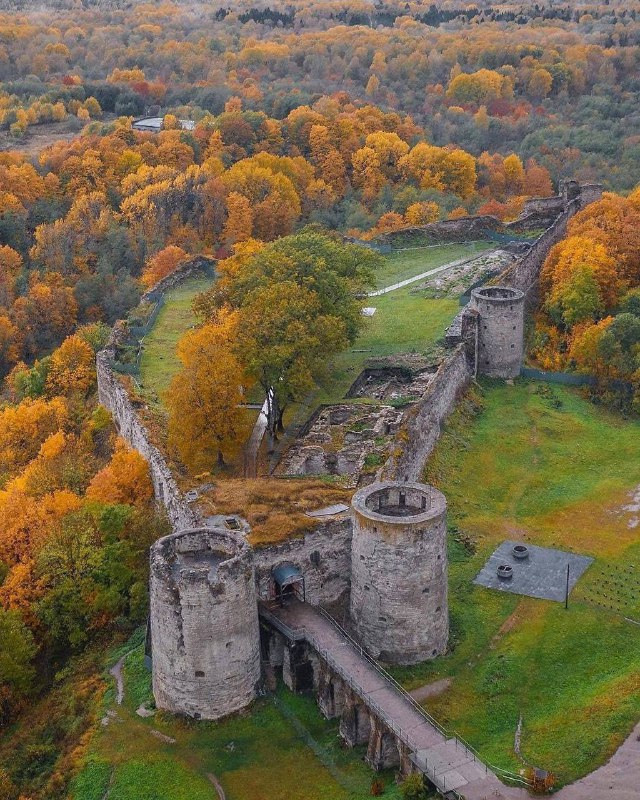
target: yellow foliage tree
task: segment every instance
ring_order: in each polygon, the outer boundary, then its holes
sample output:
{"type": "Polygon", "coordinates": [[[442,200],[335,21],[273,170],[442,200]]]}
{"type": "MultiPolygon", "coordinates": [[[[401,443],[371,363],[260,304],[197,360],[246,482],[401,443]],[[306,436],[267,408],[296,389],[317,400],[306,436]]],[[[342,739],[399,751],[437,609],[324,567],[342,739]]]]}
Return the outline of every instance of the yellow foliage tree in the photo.
{"type": "Polygon", "coordinates": [[[528,81],[527,88],[530,95],[537,99],[542,99],[548,96],[551,91],[553,83],[553,76],[545,69],[541,67],[535,69],[531,74],[528,81]]]}
{"type": "Polygon", "coordinates": [[[438,220],[439,216],[439,208],[436,202],[429,201],[412,203],[406,210],[405,215],[405,220],[408,225],[424,225],[438,220]]]}
{"type": "Polygon", "coordinates": [[[237,192],[230,192],[226,199],[227,209],[227,218],[222,235],[225,242],[230,245],[250,239],[253,227],[253,213],[250,202],[247,197],[237,192]]]}
{"type": "Polygon", "coordinates": [[[236,451],[246,432],[245,418],[239,405],[243,400],[243,386],[246,382],[242,367],[232,349],[236,319],[235,315],[223,313],[218,316],[218,324],[207,324],[187,334],[177,346],[182,368],[172,381],[167,397],[169,412],[169,442],[177,451],[182,461],[194,472],[209,470],[216,464],[220,466],[236,451]]]}
{"type": "Polygon", "coordinates": [[[588,270],[592,275],[597,285],[604,308],[608,310],[614,308],[624,286],[615,260],[603,245],[586,236],[570,236],[552,248],[541,271],[540,280],[541,289],[548,302],[554,303],[554,297],[560,295],[565,285],[572,281],[578,270],[588,270]]]}
{"type": "Polygon", "coordinates": [[[27,399],[15,406],[7,406],[0,413],[0,474],[5,473],[10,475],[33,459],[37,454],[41,445],[47,437],[65,427],[67,420],[67,409],[62,399],[58,398],[49,401],[40,398],[35,400],[27,399]]]}
{"type": "Polygon", "coordinates": [[[72,335],[65,340],[60,347],[55,350],[51,357],[46,384],[46,390],[49,395],[85,395],[94,384],[96,379],[95,356],[93,349],[84,339],[77,335],[72,335]]]}
{"type": "Polygon", "coordinates": [[[374,149],[369,147],[362,147],[354,153],[352,158],[353,172],[353,182],[355,186],[361,189],[363,203],[366,205],[371,205],[377,200],[382,189],[385,183],[385,179],[380,167],[380,160],[374,149]]]}
{"type": "Polygon", "coordinates": [[[7,308],[11,305],[15,297],[15,283],[22,267],[22,258],[19,253],[9,246],[0,246],[0,306],[7,308]]]}

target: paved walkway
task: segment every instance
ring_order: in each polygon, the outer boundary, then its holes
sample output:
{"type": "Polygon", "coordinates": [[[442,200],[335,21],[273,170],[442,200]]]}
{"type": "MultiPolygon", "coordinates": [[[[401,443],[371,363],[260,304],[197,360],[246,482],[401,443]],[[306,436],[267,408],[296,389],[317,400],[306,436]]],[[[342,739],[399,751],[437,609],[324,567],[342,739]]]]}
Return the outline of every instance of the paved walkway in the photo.
{"type": "Polygon", "coordinates": [[[457,790],[469,800],[503,797],[508,798],[528,797],[525,792],[506,795],[495,794],[505,788],[485,765],[457,739],[448,737],[420,708],[411,698],[392,683],[362,650],[349,640],[341,630],[315,608],[292,599],[284,608],[261,608],[261,613],[291,639],[305,639],[352,688],[370,710],[399,737],[410,750],[415,764],[443,792],[457,790]]]}
{"type": "Polygon", "coordinates": [[[598,800],[606,798],[606,800],[640,800],[640,724],[638,724],[632,733],[611,758],[609,762],[585,777],[559,791],[554,797],[563,800],[598,800]]]}
{"type": "MultiPolygon", "coordinates": [[[[257,459],[259,450],[264,436],[267,429],[269,404],[269,399],[266,397],[264,402],[260,408],[260,411],[245,449],[245,460],[244,467],[245,477],[252,478],[257,477],[257,459]]],[[[270,394],[273,398],[273,390],[271,389],[270,394]]]]}
{"type": "Polygon", "coordinates": [[[481,256],[493,251],[489,250],[470,257],[467,257],[453,261],[415,276],[396,283],[381,289],[369,292],[367,296],[372,297],[380,296],[395,290],[399,289],[433,275],[467,263],[475,260],[481,256]]]}

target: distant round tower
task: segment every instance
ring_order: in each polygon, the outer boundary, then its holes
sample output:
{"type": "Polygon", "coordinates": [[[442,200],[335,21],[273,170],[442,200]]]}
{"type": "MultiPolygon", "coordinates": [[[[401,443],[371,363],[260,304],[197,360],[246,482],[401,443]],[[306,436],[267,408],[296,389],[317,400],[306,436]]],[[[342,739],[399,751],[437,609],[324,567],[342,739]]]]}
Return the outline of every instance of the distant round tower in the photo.
{"type": "Polygon", "coordinates": [[[256,696],[261,676],[259,631],[253,562],[250,545],[225,529],[204,529],[184,530],[158,540],[151,549],[150,603],[153,691],[158,708],[203,719],[217,719],[247,706],[256,696]]]}
{"type": "Polygon", "coordinates": [[[497,378],[513,378],[519,375],[524,353],[524,324],[525,300],[523,292],[514,288],[498,286],[487,286],[472,290],[470,307],[478,312],[478,340],[477,369],[478,373],[497,378]]]}
{"type": "Polygon", "coordinates": [[[443,494],[431,486],[414,483],[388,483],[372,484],[356,492],[352,500],[353,535],[350,615],[363,646],[375,657],[394,664],[412,664],[437,656],[446,650],[448,638],[446,520],[446,500],[443,494]]]}

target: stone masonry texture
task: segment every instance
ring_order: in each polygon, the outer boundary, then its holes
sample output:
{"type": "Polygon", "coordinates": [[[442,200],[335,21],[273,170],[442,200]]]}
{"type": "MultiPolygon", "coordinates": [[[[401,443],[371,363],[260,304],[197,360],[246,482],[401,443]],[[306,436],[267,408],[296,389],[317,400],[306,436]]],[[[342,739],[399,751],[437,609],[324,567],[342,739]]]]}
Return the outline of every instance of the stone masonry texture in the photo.
{"type": "Polygon", "coordinates": [[[214,720],[244,708],[256,697],[261,675],[259,630],[253,561],[250,547],[243,539],[225,530],[200,528],[164,537],[153,544],[151,556],[150,616],[153,647],[152,669],[154,694],[158,708],[199,718],[214,720]]]}
{"type": "Polygon", "coordinates": [[[352,501],[353,533],[351,560],[351,617],[363,645],[372,655],[386,662],[401,664],[419,663],[446,651],[448,632],[446,524],[446,499],[436,488],[420,484],[386,482],[369,486],[356,492],[352,501]]]}

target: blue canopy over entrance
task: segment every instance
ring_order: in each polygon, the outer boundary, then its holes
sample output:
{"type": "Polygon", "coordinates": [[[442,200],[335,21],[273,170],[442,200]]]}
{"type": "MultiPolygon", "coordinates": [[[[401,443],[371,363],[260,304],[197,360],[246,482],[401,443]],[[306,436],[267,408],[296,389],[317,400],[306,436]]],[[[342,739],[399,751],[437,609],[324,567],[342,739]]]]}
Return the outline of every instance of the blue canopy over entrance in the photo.
{"type": "Polygon", "coordinates": [[[293,595],[304,601],[305,597],[305,583],[304,576],[296,565],[286,562],[272,569],[272,578],[276,597],[282,602],[287,595],[293,595]]]}

